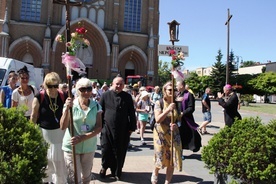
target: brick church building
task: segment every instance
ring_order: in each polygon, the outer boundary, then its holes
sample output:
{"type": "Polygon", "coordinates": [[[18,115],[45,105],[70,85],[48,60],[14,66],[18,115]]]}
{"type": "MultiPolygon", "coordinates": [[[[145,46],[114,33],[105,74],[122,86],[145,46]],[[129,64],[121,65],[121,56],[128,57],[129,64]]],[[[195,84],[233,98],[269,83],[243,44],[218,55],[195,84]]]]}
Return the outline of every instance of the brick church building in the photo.
{"type": "MultiPolygon", "coordinates": [[[[84,49],[80,48],[77,55],[86,66],[86,77],[91,78],[110,80],[119,74],[124,78],[129,75],[141,75],[147,77],[147,85],[155,85],[157,81],[158,67],[158,62],[157,47],[159,43],[159,0],[71,0],[70,3],[83,1],[82,5],[78,6],[70,6],[70,29],[75,30],[79,21],[88,31],[85,37],[90,41],[90,46],[84,49]]],[[[44,69],[45,74],[52,71],[59,73],[62,79],[66,82],[66,71],[64,66],[61,62],[61,54],[66,51],[65,45],[55,42],[55,36],[66,33],[66,6],[61,4],[66,0],[0,0],[0,57],[7,57],[16,59],[44,69]]]]}

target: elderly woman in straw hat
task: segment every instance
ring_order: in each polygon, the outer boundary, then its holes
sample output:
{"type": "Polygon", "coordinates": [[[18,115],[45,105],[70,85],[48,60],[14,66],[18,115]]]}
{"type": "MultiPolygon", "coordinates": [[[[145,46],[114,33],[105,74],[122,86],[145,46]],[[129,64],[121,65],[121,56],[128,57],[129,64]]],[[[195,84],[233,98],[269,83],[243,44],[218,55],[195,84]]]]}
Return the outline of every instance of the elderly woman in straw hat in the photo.
{"type": "Polygon", "coordinates": [[[138,120],[140,124],[140,131],[141,143],[142,145],[146,145],[145,141],[144,140],[144,133],[147,121],[148,121],[150,109],[151,105],[150,107],[149,93],[146,91],[142,91],[140,95],[140,98],[137,104],[137,106],[136,110],[138,113],[138,120]]]}

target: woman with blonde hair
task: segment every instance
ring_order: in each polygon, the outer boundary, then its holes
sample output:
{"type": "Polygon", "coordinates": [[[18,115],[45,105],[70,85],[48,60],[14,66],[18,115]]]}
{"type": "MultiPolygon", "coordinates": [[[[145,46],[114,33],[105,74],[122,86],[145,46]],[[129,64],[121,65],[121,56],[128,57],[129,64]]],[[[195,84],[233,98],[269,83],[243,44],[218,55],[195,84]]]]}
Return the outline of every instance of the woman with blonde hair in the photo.
{"type": "Polygon", "coordinates": [[[48,166],[46,172],[47,178],[42,179],[46,182],[53,182],[57,184],[62,184],[66,183],[66,179],[67,175],[62,147],[62,140],[64,135],[64,131],[60,129],[60,120],[62,113],[65,97],[66,99],[66,94],[61,91],[58,91],[59,84],[61,80],[58,74],[54,72],[50,72],[45,76],[43,85],[44,89],[37,95],[35,97],[32,104],[31,122],[38,124],[41,129],[44,140],[49,144],[47,159],[48,157],[48,166]],[[55,177],[52,180],[52,175],[55,177]]]}
{"type": "Polygon", "coordinates": [[[154,112],[156,121],[153,132],[154,150],[154,163],[155,167],[152,174],[151,179],[152,184],[157,184],[158,180],[158,174],[160,169],[166,168],[166,175],[165,184],[170,183],[174,172],[174,168],[177,168],[180,172],[182,169],[182,161],[181,157],[182,149],[181,140],[178,128],[176,122],[179,116],[179,115],[176,109],[176,106],[172,98],[173,92],[173,87],[171,82],[167,82],[163,87],[163,99],[156,101],[155,106],[154,112]],[[171,150],[172,142],[173,140],[173,155],[171,155],[171,150]],[[171,122],[172,112],[173,114],[173,123],[171,122]],[[171,142],[171,134],[173,134],[173,138],[171,142]],[[171,159],[173,159],[172,165],[171,163],[171,159]]]}

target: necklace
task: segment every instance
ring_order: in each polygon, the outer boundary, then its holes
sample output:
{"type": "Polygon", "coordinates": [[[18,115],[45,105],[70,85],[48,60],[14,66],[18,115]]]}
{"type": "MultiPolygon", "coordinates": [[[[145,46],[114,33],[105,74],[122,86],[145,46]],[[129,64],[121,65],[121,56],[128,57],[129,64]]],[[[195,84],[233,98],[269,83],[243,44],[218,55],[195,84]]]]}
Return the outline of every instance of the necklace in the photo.
{"type": "Polygon", "coordinates": [[[56,121],[58,124],[58,118],[57,120],[56,114],[55,114],[59,107],[57,104],[57,97],[55,97],[55,100],[53,104],[51,97],[49,96],[50,105],[49,106],[50,109],[53,113],[56,121]]]}

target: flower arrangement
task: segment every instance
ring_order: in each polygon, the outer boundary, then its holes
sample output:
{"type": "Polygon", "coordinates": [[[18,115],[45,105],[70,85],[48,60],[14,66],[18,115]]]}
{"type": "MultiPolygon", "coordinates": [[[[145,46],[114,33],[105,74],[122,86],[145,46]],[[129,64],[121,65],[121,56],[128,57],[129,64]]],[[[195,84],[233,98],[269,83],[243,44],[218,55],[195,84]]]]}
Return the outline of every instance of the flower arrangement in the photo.
{"type": "Polygon", "coordinates": [[[178,70],[178,68],[179,68],[184,64],[183,60],[185,59],[184,54],[183,52],[178,52],[177,54],[175,50],[171,50],[170,49],[169,54],[172,58],[172,59],[171,63],[173,67],[172,68],[172,74],[176,80],[177,81],[182,81],[184,80],[184,76],[183,73],[178,70]]]}
{"type": "MultiPolygon", "coordinates": [[[[87,31],[82,25],[81,27],[81,22],[78,22],[78,27],[75,31],[71,33],[71,40],[66,43],[66,47],[68,48],[68,54],[74,56],[76,55],[76,51],[81,47],[83,48],[87,48],[90,44],[90,43],[87,39],[83,38],[87,31]]],[[[65,43],[65,36],[60,34],[58,35],[57,35],[55,39],[56,41],[61,43],[65,43]]]]}
{"type": "Polygon", "coordinates": [[[67,42],[64,35],[57,35],[55,39],[57,42],[64,43],[66,42],[67,52],[62,54],[62,63],[66,66],[67,72],[67,74],[71,75],[71,69],[79,73],[86,73],[85,70],[85,66],[81,61],[80,59],[76,57],[76,53],[78,49],[82,47],[83,49],[88,47],[90,44],[90,43],[87,39],[83,38],[87,31],[81,24],[81,22],[78,22],[78,27],[75,31],[71,33],[71,40],[67,42]]]}
{"type": "Polygon", "coordinates": [[[171,63],[174,68],[176,68],[183,65],[184,63],[180,60],[185,60],[184,53],[182,52],[178,52],[177,54],[175,50],[171,50],[170,49],[169,54],[172,58],[172,59],[171,63]]]}

